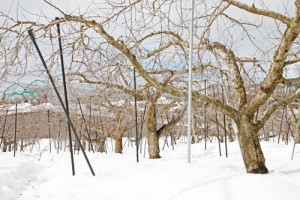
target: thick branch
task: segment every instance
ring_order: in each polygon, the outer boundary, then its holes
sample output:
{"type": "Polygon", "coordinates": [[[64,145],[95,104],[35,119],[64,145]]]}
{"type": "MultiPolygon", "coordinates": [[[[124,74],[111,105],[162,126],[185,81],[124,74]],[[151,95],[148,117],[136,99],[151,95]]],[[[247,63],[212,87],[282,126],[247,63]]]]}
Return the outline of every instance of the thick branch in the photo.
{"type": "Polygon", "coordinates": [[[78,76],[84,80],[81,80],[81,82],[83,82],[91,84],[96,84],[105,86],[117,89],[123,92],[132,96],[133,95],[136,93],[138,99],[144,99],[144,95],[140,94],[140,92],[138,91],[136,92],[132,89],[127,88],[123,86],[107,82],[97,81],[89,80],[84,74],[80,73],[70,73],[67,75],[72,76],[78,76]]]}
{"type": "Polygon", "coordinates": [[[278,20],[284,23],[289,26],[291,22],[291,19],[279,13],[272,11],[265,10],[261,9],[255,7],[254,4],[251,6],[248,5],[240,2],[239,1],[231,0],[222,0],[236,7],[251,13],[268,17],[278,20]]]}
{"type": "Polygon", "coordinates": [[[157,132],[157,133],[159,136],[160,137],[164,135],[172,129],[183,117],[186,113],[187,104],[186,104],[181,112],[168,123],[163,125],[157,132]]]}
{"type": "Polygon", "coordinates": [[[287,27],[285,32],[277,49],[274,54],[272,63],[270,67],[270,70],[263,82],[262,81],[261,87],[257,94],[250,100],[248,104],[246,104],[244,111],[249,118],[253,117],[254,114],[257,109],[266,102],[267,99],[271,96],[275,89],[278,84],[282,79],[283,70],[285,66],[285,62],[287,55],[299,33],[299,22],[297,21],[292,21],[291,26],[287,27]]]}
{"type": "Polygon", "coordinates": [[[238,103],[238,108],[240,108],[244,105],[245,105],[247,101],[247,97],[245,89],[243,80],[240,73],[239,67],[237,64],[236,59],[234,53],[230,50],[227,49],[224,45],[220,43],[214,42],[211,46],[212,49],[213,47],[213,52],[220,56],[225,60],[228,65],[229,69],[230,67],[232,82],[234,87],[237,93],[238,103]]]}
{"type": "Polygon", "coordinates": [[[275,111],[283,105],[285,104],[289,104],[292,101],[298,96],[300,95],[300,87],[296,92],[291,94],[285,98],[280,100],[276,101],[270,105],[268,109],[265,112],[260,120],[258,120],[258,123],[257,123],[260,128],[262,128],[266,122],[271,116],[275,111]]]}

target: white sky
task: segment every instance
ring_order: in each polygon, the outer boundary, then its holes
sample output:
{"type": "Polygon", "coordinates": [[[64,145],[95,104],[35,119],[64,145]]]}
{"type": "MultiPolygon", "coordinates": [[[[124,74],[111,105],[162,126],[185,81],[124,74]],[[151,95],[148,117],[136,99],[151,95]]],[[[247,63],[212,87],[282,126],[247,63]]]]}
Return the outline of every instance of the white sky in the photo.
{"type": "MultiPolygon", "coordinates": [[[[22,20],[31,20],[39,17],[36,15],[42,14],[48,17],[49,20],[53,19],[62,15],[59,12],[51,7],[42,0],[2,0],[1,5],[0,11],[4,13],[8,14],[13,17],[22,20]]],[[[99,5],[105,6],[105,0],[51,0],[51,4],[52,3],[57,6],[65,12],[70,13],[80,10],[80,13],[84,13],[88,9],[93,9],[92,3],[97,3],[99,7],[99,5]]],[[[245,2],[250,5],[255,2],[256,7],[260,7],[262,1],[265,4],[264,7],[272,10],[280,12],[289,16],[294,16],[294,1],[288,0],[264,0],[266,1],[258,0],[244,0],[241,2],[245,2]]],[[[238,9],[232,8],[227,11],[233,16],[238,19],[246,16],[250,19],[256,17],[253,15],[249,15],[245,12],[237,12],[238,9]]],[[[245,43],[241,43],[237,48],[237,52],[242,55],[247,54],[249,50],[249,46],[245,43]]],[[[288,71],[292,73],[292,77],[299,76],[298,70],[290,69],[288,71]]],[[[265,20],[266,27],[267,25],[274,26],[273,20],[265,20]]],[[[20,82],[29,82],[33,80],[32,76],[30,78],[26,77],[20,82]]],[[[264,39],[258,39],[262,41],[260,43],[267,45],[267,41],[262,40],[264,39]]],[[[202,0],[195,0],[197,6],[202,0]]],[[[153,0],[145,0],[145,2],[153,3],[153,0]]],[[[253,37],[260,38],[262,37],[258,34],[253,37]]],[[[211,3],[213,1],[206,1],[207,3],[211,3]]],[[[187,5],[189,5],[189,1],[187,0],[187,5]]],[[[197,11],[202,8],[196,8],[197,11]]]]}

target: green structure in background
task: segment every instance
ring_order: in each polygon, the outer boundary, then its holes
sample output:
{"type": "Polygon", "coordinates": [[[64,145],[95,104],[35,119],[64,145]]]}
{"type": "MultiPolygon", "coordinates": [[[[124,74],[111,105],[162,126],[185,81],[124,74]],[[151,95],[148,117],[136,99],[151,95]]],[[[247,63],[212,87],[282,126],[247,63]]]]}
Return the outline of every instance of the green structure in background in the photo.
{"type": "Polygon", "coordinates": [[[15,83],[6,88],[3,93],[3,97],[6,98],[12,99],[18,97],[23,97],[38,98],[46,94],[47,85],[48,84],[43,81],[39,80],[35,80],[28,84],[23,84],[15,83]]]}

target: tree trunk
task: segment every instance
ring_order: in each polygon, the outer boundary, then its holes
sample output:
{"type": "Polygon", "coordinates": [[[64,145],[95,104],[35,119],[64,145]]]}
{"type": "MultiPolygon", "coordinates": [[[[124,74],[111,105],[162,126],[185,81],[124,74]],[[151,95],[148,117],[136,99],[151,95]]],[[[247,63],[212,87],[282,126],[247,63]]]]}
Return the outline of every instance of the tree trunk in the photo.
{"type": "Polygon", "coordinates": [[[299,144],[300,144],[300,126],[298,126],[298,131],[296,137],[296,143],[299,144]]]}
{"type": "Polygon", "coordinates": [[[245,115],[241,115],[239,119],[237,124],[238,128],[238,137],[242,155],[247,173],[261,174],[265,174],[269,172],[265,165],[265,159],[260,145],[258,133],[259,129],[252,123],[250,119],[248,119],[245,115]]]}
{"type": "Polygon", "coordinates": [[[105,143],[106,139],[105,137],[104,137],[100,137],[98,143],[99,147],[98,151],[101,153],[107,152],[106,151],[105,143]]]}
{"type": "Polygon", "coordinates": [[[234,133],[232,121],[231,119],[227,117],[228,131],[228,138],[229,142],[233,142],[234,140],[234,133]]]}
{"type": "Polygon", "coordinates": [[[3,152],[7,152],[7,145],[6,140],[3,136],[3,145],[2,150],[3,152]]]}
{"type": "Polygon", "coordinates": [[[120,138],[116,138],[115,141],[115,153],[119,153],[122,154],[122,137],[120,138]]]}
{"type": "Polygon", "coordinates": [[[159,143],[159,136],[157,132],[156,114],[155,109],[155,103],[153,102],[149,102],[147,107],[147,115],[146,122],[148,133],[148,144],[149,158],[152,159],[160,158],[159,152],[160,154],[159,143]]]}
{"type": "Polygon", "coordinates": [[[299,144],[300,144],[300,135],[298,133],[298,136],[296,138],[296,143],[299,144]]]}
{"type": "Polygon", "coordinates": [[[86,140],[84,139],[83,138],[82,143],[83,149],[86,150],[86,140]]]}

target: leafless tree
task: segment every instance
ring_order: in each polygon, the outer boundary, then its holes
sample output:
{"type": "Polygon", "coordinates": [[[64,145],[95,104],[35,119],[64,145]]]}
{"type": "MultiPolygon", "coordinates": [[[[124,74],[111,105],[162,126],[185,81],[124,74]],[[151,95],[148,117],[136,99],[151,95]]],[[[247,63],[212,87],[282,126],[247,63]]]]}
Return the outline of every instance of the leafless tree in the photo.
{"type": "MultiPolygon", "coordinates": [[[[187,51],[189,44],[186,39],[188,34],[189,10],[186,1],[146,1],[138,0],[121,3],[106,0],[105,9],[96,4],[84,13],[66,13],[60,8],[45,1],[49,8],[60,12],[61,18],[57,20],[50,19],[45,16],[39,16],[39,20],[29,21],[23,21],[14,19],[2,13],[1,18],[5,18],[7,23],[1,28],[0,37],[2,46],[1,51],[5,53],[2,59],[9,60],[10,66],[17,67],[32,65],[32,55],[36,56],[26,33],[27,29],[32,29],[40,42],[45,41],[52,47],[45,50],[45,56],[52,70],[56,64],[58,54],[55,48],[55,40],[58,36],[54,30],[55,25],[59,23],[63,26],[64,52],[70,57],[68,64],[71,74],[78,76],[85,82],[94,82],[126,92],[130,92],[132,76],[131,69],[135,68],[141,82],[139,90],[143,92],[150,86],[154,92],[149,97],[149,103],[147,107],[148,117],[148,124],[154,124],[155,112],[155,103],[160,93],[167,93],[179,98],[187,98],[187,85],[186,81],[187,65],[187,51]]],[[[276,95],[276,89],[280,84],[291,85],[299,82],[299,78],[291,79],[284,77],[284,70],[291,65],[299,62],[298,51],[300,24],[300,0],[295,0],[294,4],[282,2],[285,9],[276,11],[272,11],[262,2],[250,5],[234,0],[218,0],[214,1],[199,1],[196,6],[196,17],[195,24],[196,30],[194,47],[196,54],[193,71],[195,80],[193,95],[193,101],[195,106],[205,103],[230,117],[236,123],[241,151],[247,173],[267,173],[264,156],[260,145],[258,133],[276,110],[295,99],[299,95],[300,90],[296,89],[282,96],[266,106],[267,101],[276,95]],[[223,102],[220,98],[203,94],[196,82],[204,77],[209,78],[210,84],[215,84],[218,88],[222,83],[227,100],[223,102]],[[254,85],[258,86],[253,93],[247,89],[254,85]],[[247,50],[240,51],[245,45],[247,50]]],[[[149,133],[158,131],[154,126],[148,126],[149,133]]]]}

